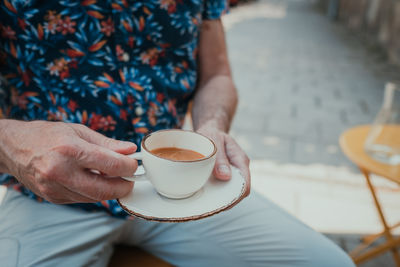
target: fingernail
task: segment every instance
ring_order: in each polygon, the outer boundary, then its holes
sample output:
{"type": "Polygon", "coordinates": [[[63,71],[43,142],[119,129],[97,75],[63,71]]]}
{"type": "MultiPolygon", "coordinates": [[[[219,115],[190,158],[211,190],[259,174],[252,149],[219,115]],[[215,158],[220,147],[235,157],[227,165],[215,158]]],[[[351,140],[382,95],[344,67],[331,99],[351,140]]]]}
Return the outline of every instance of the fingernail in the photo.
{"type": "Polygon", "coordinates": [[[218,167],[218,172],[221,174],[225,175],[229,175],[230,173],[230,168],[226,165],[221,165],[219,166],[218,167]]]}
{"type": "Polygon", "coordinates": [[[119,145],[124,146],[135,146],[137,145],[133,143],[128,141],[119,141],[119,145]]]}

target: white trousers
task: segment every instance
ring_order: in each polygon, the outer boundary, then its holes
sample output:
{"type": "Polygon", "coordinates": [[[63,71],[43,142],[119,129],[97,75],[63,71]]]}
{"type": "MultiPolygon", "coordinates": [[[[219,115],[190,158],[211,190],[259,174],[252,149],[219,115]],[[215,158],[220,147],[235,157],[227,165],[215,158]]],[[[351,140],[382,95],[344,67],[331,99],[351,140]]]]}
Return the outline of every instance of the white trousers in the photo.
{"type": "Polygon", "coordinates": [[[136,218],[132,220],[124,220],[113,218],[103,212],[88,212],[66,206],[37,202],[9,189],[0,207],[0,266],[6,267],[23,266],[106,266],[113,251],[113,245],[118,243],[136,245],[165,260],[176,266],[270,266],[339,267],[354,266],[350,258],[338,247],[324,236],[314,231],[268,200],[254,193],[232,209],[202,220],[183,223],[165,223],[151,222],[136,218]]]}

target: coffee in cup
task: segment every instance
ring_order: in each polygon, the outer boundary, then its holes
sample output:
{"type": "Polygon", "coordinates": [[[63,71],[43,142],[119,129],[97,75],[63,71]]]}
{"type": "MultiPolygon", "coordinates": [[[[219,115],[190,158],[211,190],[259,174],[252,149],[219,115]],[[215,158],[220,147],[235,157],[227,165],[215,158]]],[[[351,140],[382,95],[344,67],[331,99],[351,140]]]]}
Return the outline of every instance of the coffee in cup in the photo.
{"type": "Polygon", "coordinates": [[[131,157],[142,161],[145,172],[146,173],[123,178],[130,181],[137,181],[146,180],[150,181],[158,193],[168,198],[179,199],[191,196],[204,186],[211,174],[215,164],[217,148],[211,139],[202,135],[192,131],[178,130],[173,130],[161,130],[150,134],[144,137],[141,143],[141,151],[130,155],[131,157]]]}
{"type": "Polygon", "coordinates": [[[159,157],[171,160],[178,161],[189,161],[201,159],[205,157],[205,156],[200,153],[197,152],[192,150],[175,147],[161,147],[163,148],[159,148],[151,150],[150,153],[151,153],[159,157]]]}

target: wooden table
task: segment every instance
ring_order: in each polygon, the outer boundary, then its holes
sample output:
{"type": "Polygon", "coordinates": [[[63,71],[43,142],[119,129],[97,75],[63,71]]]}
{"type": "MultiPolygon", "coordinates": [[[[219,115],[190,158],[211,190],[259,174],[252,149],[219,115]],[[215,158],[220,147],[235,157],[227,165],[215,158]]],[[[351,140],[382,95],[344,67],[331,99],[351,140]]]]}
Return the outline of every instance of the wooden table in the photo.
{"type": "MultiPolygon", "coordinates": [[[[400,226],[400,222],[394,225],[390,226],[387,223],[379,201],[375,192],[374,186],[371,182],[370,175],[372,173],[379,175],[399,184],[400,184],[400,165],[393,166],[381,163],[370,157],[364,150],[364,144],[370,129],[370,125],[365,125],[352,128],[343,133],[340,138],[340,146],[348,158],[358,166],[365,177],[367,184],[372,196],[379,216],[383,227],[383,231],[379,233],[364,237],[362,244],[361,244],[349,254],[357,265],[379,255],[386,251],[391,250],[396,266],[400,267],[400,257],[397,248],[400,247],[400,237],[395,238],[390,231],[399,226],[400,226]],[[382,236],[386,238],[385,242],[373,247],[372,243],[382,236]]],[[[400,142],[400,135],[399,138],[396,142],[400,142]]]]}

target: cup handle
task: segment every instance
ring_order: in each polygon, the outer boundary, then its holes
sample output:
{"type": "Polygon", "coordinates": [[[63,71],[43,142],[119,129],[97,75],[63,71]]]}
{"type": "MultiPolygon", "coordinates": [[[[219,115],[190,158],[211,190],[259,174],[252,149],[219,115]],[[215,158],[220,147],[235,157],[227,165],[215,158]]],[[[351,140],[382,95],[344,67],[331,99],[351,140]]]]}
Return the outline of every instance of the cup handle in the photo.
{"type": "MultiPolygon", "coordinates": [[[[141,181],[148,181],[143,166],[138,166],[138,168],[134,174],[130,177],[120,177],[126,180],[134,182],[141,181]],[[137,174],[138,173],[138,169],[141,173],[137,174]]],[[[142,160],[142,153],[140,152],[136,152],[136,153],[129,155],[128,156],[134,159],[138,160],[142,160]]]]}

